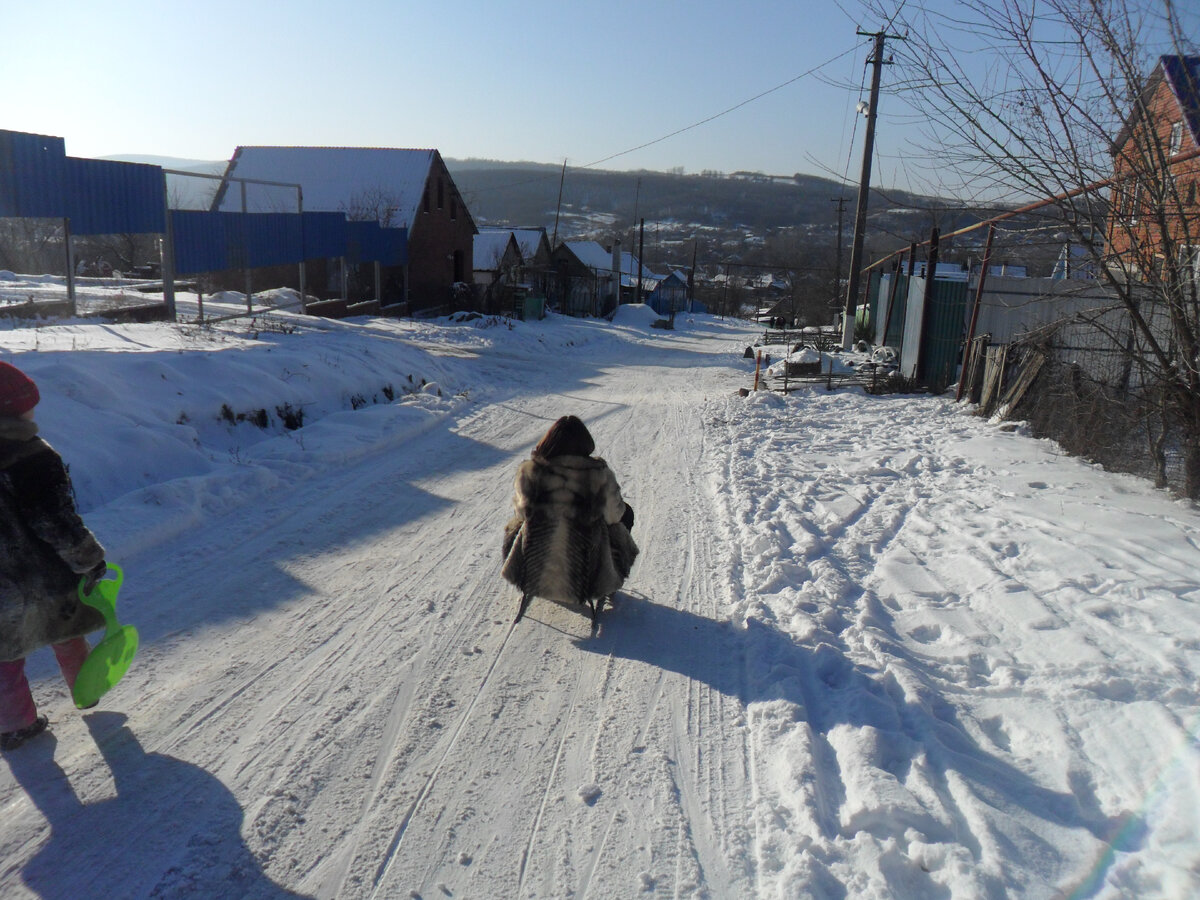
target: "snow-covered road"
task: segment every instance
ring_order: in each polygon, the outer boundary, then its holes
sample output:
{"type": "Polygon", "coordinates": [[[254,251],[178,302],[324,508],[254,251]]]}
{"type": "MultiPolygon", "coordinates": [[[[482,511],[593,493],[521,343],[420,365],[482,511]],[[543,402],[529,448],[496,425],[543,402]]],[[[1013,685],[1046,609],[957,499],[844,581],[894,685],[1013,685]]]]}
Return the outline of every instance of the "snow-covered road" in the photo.
{"type": "MultiPolygon", "coordinates": [[[[1189,896],[1200,884],[1200,771],[1194,736],[1200,704],[1200,514],[1143,484],[1060,456],[1052,445],[980,420],[938,398],[873,398],[849,392],[736,396],[749,382],[748,329],[700,317],[666,333],[629,314],[617,324],[555,320],[507,329],[382,323],[268,337],[267,343],[176,346],[167,326],[126,326],[119,341],[161,348],[136,376],[187,408],[147,445],[164,446],[181,427],[209,459],[127,493],[104,492],[105,472],[87,469],[88,442],[62,427],[52,356],[111,380],[137,355],[107,336],[76,355],[82,327],[13,357],[44,384],[48,434],[96,504],[85,514],[129,574],[127,612],[144,642],[134,670],[93,713],[73,713],[45,652],[29,666],[53,732],[6,758],[0,770],[0,891],[4,896],[483,897],[820,897],[1189,896]],[[635,510],[642,556],[595,638],[583,613],[538,600],[514,628],[517,593],[497,576],[515,468],[554,419],[569,412],[585,418],[635,510]],[[356,410],[313,407],[310,425],[242,447],[252,426],[215,423],[217,403],[179,381],[171,367],[204,366],[207,391],[236,395],[215,364],[236,357],[285,371],[278,384],[295,385],[294,347],[303,347],[314,383],[363,365],[425,376],[442,387],[356,410]]],[[[27,350],[13,331],[0,345],[27,350]]]]}

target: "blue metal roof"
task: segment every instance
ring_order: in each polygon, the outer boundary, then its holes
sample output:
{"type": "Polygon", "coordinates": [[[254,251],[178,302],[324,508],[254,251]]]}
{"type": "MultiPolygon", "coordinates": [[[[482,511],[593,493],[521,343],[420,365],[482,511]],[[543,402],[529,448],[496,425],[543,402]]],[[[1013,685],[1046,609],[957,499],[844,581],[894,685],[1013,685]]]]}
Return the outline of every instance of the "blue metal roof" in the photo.
{"type": "Polygon", "coordinates": [[[1161,56],[1160,63],[1165,77],[1179,105],[1194,141],[1200,145],[1200,56],[1161,56]]]}

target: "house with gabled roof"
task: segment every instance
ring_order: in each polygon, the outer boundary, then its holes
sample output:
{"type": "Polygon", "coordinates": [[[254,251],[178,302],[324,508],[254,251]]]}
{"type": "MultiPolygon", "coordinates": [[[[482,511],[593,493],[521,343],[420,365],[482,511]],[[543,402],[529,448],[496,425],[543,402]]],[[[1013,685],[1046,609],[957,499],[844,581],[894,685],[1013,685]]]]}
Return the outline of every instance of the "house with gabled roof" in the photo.
{"type": "Polygon", "coordinates": [[[550,266],[551,252],[545,229],[519,229],[496,227],[483,227],[475,237],[474,270],[476,289],[485,311],[495,312],[512,309],[518,295],[545,299],[550,266]]]}
{"type": "Polygon", "coordinates": [[[509,230],[485,230],[479,231],[474,240],[473,276],[476,296],[483,312],[496,313],[510,307],[512,294],[521,277],[522,271],[522,255],[514,234],[509,230]]]}
{"type": "Polygon", "coordinates": [[[548,268],[551,258],[552,250],[545,228],[532,228],[528,229],[513,229],[512,232],[521,252],[523,265],[528,268],[548,268]]]}
{"type": "Polygon", "coordinates": [[[479,232],[474,238],[473,251],[473,266],[474,280],[477,285],[486,286],[491,284],[507,273],[511,273],[522,264],[521,250],[512,231],[504,230],[485,230],[479,232]]]}
{"type": "MultiPolygon", "coordinates": [[[[614,278],[614,252],[595,241],[567,241],[555,248],[552,255],[554,282],[551,292],[564,311],[573,315],[607,315],[615,309],[618,299],[613,295],[612,285],[614,278]]],[[[640,274],[643,300],[652,290],[660,278],[644,266],[639,266],[639,261],[633,254],[621,251],[616,263],[620,284],[619,303],[634,302],[638,295],[638,280],[640,274]]]]}
{"type": "Polygon", "coordinates": [[[245,207],[248,212],[296,211],[295,184],[301,186],[304,211],[344,212],[351,221],[377,221],[384,227],[407,229],[408,264],[399,271],[384,275],[394,295],[384,300],[404,301],[412,313],[451,309],[466,294],[460,286],[472,281],[473,243],[477,227],[437,149],[242,146],[234,152],[214,200],[213,209],[234,212],[243,210],[242,184],[233,179],[253,179],[277,184],[245,183],[245,207]]]}
{"type": "Polygon", "coordinates": [[[1109,215],[1107,250],[1112,261],[1134,276],[1155,259],[1160,266],[1168,254],[1186,256],[1194,267],[1200,270],[1200,56],[1161,56],[1113,144],[1113,189],[1109,215]]]}

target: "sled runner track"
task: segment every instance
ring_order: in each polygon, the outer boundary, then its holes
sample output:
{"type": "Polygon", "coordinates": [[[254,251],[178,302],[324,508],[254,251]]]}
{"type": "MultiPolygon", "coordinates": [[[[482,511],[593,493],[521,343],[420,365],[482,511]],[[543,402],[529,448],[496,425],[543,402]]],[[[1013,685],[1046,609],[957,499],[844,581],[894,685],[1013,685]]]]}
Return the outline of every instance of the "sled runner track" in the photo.
{"type": "Polygon", "coordinates": [[[622,810],[619,806],[610,815],[595,851],[585,869],[580,876],[580,880],[574,895],[575,900],[585,900],[590,888],[592,876],[599,862],[603,858],[606,846],[616,821],[622,810]]]}
{"type": "Polygon", "coordinates": [[[409,825],[430,793],[441,771],[442,766],[450,754],[498,665],[501,658],[516,627],[516,623],[511,623],[494,657],[469,704],[460,716],[452,734],[437,762],[427,777],[419,793],[406,812],[399,825],[388,849],[377,869],[372,884],[371,898],[374,898],[400,850],[409,825]]]}
{"type": "MultiPolygon", "coordinates": [[[[332,889],[323,888],[317,892],[322,896],[336,897],[340,894],[346,878],[359,850],[364,820],[377,800],[383,777],[393,759],[396,740],[407,718],[415,684],[411,678],[400,678],[400,688],[393,702],[380,744],[384,750],[376,760],[371,772],[368,787],[361,804],[358,820],[352,829],[341,842],[342,846],[331,851],[332,871],[322,879],[324,885],[332,885],[332,889]]],[[[409,673],[422,667],[423,650],[407,662],[406,667],[409,673]]]]}
{"type": "Polygon", "coordinates": [[[561,730],[552,765],[527,844],[522,854],[519,870],[517,895],[521,896],[528,861],[539,832],[549,797],[562,761],[567,737],[570,732],[570,726],[580,691],[584,656],[580,654],[575,683],[570,703],[563,719],[561,730]]]}

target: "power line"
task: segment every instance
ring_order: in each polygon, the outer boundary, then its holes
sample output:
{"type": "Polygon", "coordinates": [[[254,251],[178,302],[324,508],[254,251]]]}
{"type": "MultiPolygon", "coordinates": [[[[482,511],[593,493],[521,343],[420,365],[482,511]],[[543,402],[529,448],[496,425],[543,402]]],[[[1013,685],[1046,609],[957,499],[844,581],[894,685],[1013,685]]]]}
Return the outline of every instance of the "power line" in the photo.
{"type": "Polygon", "coordinates": [[[600,159],[581,167],[588,168],[637,151],[664,141],[722,117],[764,97],[776,92],[812,74],[858,49],[853,47],[778,85],[740,102],[724,110],[661,137],[600,159]]]}
{"type": "MultiPolygon", "coordinates": [[[[817,72],[821,69],[856,51],[858,47],[852,47],[823,62],[775,86],[746,99],[712,115],[657,138],[583,165],[571,167],[577,169],[588,169],[657,144],[711,122],[778,91],[817,72]]],[[[523,181],[495,187],[476,189],[470,193],[477,194],[523,186],[527,184],[550,180],[553,176],[548,174],[523,181]]]]}

